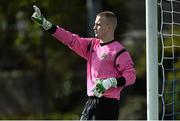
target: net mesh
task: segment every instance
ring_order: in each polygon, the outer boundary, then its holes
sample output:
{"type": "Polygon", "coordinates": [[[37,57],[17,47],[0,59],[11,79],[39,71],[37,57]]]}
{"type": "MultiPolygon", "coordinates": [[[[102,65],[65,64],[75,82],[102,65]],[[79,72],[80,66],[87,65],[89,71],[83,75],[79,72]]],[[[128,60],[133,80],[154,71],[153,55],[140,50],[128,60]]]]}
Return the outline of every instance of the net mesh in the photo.
{"type": "Polygon", "coordinates": [[[159,24],[158,28],[159,46],[158,48],[159,52],[159,102],[160,108],[159,106],[160,112],[160,119],[165,120],[165,119],[174,120],[180,119],[180,0],[158,0],[158,16],[159,24]]]}

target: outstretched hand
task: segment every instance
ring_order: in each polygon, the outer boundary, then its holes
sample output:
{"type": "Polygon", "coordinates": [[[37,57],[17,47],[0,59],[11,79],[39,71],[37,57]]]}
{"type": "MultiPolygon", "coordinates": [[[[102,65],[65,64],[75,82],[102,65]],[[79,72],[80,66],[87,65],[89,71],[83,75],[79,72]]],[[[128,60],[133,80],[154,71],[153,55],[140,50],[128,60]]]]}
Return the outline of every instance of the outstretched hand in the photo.
{"type": "Polygon", "coordinates": [[[33,20],[39,24],[42,25],[43,23],[43,15],[42,17],[41,12],[39,8],[35,5],[33,5],[34,11],[35,11],[32,16],[32,20],[33,20]]]}
{"type": "Polygon", "coordinates": [[[35,11],[31,17],[33,21],[34,21],[40,25],[46,30],[50,29],[52,26],[52,24],[44,18],[42,14],[41,13],[40,9],[35,5],[33,5],[34,11],[35,11]]]}

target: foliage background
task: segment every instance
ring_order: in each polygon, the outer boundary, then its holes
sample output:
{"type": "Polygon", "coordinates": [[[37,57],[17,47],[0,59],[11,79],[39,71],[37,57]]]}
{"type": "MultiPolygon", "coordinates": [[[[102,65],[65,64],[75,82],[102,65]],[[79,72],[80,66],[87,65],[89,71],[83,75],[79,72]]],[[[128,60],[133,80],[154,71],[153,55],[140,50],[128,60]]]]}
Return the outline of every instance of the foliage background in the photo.
{"type": "MultiPolygon", "coordinates": [[[[60,43],[54,38],[31,20],[31,16],[34,11],[32,7],[35,4],[40,7],[45,17],[55,24],[59,25],[68,30],[81,36],[87,36],[87,15],[86,0],[20,0],[0,0],[0,80],[0,119],[79,119],[80,115],[87,98],[86,93],[86,61],[75,54],[64,45],[60,43]]],[[[135,85],[126,88],[123,92],[120,102],[120,110],[119,119],[146,119],[146,104],[145,59],[145,33],[144,0],[139,0],[135,6],[133,0],[129,0],[125,1],[121,0],[103,0],[101,10],[110,10],[116,13],[118,17],[118,27],[115,36],[125,45],[132,55],[134,61],[137,74],[137,80],[135,85]],[[138,34],[136,30],[141,30],[138,34]]]]}

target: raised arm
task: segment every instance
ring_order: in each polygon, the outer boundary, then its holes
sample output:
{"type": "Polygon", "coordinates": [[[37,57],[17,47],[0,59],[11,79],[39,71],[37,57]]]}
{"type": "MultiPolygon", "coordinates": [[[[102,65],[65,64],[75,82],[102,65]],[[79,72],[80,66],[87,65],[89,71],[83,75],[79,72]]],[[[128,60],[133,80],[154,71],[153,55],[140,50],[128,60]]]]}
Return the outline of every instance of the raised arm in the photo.
{"type": "Polygon", "coordinates": [[[52,34],[55,38],[66,45],[75,52],[82,57],[86,59],[88,59],[89,53],[88,49],[93,42],[92,43],[93,39],[94,38],[84,38],[80,37],[76,34],[72,34],[71,32],[67,31],[64,29],[58,26],[56,26],[56,31],[53,33],[52,34]]]}
{"type": "Polygon", "coordinates": [[[58,26],[54,25],[50,22],[44,18],[39,8],[35,5],[33,7],[35,11],[32,16],[32,20],[33,20],[37,23],[44,28],[44,30],[48,31],[50,33],[57,39],[66,45],[75,52],[82,57],[86,59],[88,59],[88,54],[89,56],[88,48],[90,44],[91,46],[93,39],[89,38],[83,38],[78,36],[78,35],[70,33],[72,32],[67,31],[64,29],[58,26]]]}

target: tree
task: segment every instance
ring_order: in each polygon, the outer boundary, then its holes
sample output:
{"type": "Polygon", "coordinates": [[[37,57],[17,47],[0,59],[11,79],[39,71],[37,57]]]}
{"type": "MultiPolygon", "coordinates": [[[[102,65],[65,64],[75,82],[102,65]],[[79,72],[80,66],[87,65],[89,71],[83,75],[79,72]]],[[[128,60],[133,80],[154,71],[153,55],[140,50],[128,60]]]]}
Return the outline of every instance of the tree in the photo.
{"type": "MultiPolygon", "coordinates": [[[[1,85],[0,92],[2,99],[0,102],[0,107],[2,107],[0,113],[2,119],[72,119],[78,119],[83,105],[86,94],[86,62],[75,54],[65,46],[57,41],[49,34],[30,20],[30,17],[34,11],[32,7],[35,4],[40,7],[45,17],[52,22],[59,25],[68,30],[81,36],[87,36],[86,27],[87,21],[86,16],[87,18],[86,1],[84,0],[59,0],[61,1],[53,0],[22,0],[18,1],[14,0],[9,1],[5,0],[0,0],[0,30],[2,34],[0,36],[0,49],[2,53],[0,53],[0,70],[0,81],[1,85]]],[[[128,14],[126,14],[126,6],[125,2],[117,0],[109,1],[111,0],[102,1],[102,10],[111,10],[119,16],[118,20],[120,20],[119,27],[116,32],[117,38],[122,38],[123,33],[125,33],[127,29],[128,18],[128,14]]]]}

